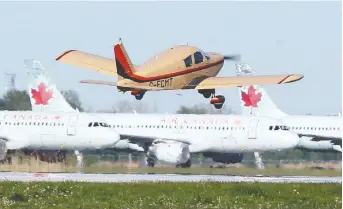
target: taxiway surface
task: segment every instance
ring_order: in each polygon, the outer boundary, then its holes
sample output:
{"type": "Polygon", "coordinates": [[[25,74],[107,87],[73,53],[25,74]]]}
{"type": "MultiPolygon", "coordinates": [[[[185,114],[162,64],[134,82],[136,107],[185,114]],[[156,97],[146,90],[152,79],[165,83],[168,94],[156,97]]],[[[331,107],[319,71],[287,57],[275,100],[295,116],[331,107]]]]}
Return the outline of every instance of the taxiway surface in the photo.
{"type": "Polygon", "coordinates": [[[301,176],[281,176],[275,177],[239,176],[211,175],[192,175],[170,174],[93,174],[71,173],[34,173],[12,172],[0,172],[0,181],[32,182],[42,181],[57,182],[69,181],[80,182],[100,182],[104,183],[139,182],[162,182],[160,181],[169,182],[201,182],[205,181],[218,182],[252,182],[275,183],[342,183],[342,177],[323,177],[301,176]]]}

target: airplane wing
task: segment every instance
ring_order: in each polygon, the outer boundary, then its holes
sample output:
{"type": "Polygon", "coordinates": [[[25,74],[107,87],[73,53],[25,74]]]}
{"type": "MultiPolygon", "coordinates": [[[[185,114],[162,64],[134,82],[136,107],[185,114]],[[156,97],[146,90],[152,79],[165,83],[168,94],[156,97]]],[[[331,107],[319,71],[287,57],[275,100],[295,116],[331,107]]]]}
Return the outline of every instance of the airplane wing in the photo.
{"type": "Polygon", "coordinates": [[[129,134],[120,134],[120,137],[123,139],[127,139],[132,143],[144,144],[146,142],[153,142],[153,141],[158,139],[166,141],[176,142],[183,143],[189,145],[190,145],[189,140],[180,138],[181,137],[175,136],[171,136],[169,135],[168,137],[162,136],[160,136],[156,133],[150,135],[146,135],[131,133],[129,134]]]}
{"type": "MultiPolygon", "coordinates": [[[[135,83],[134,85],[130,84],[121,84],[120,87],[125,87],[135,89],[148,90],[152,90],[156,91],[161,90],[165,90],[163,89],[158,87],[150,86],[145,86],[138,84],[140,83],[135,83]]],[[[117,82],[106,81],[96,80],[81,80],[80,83],[96,84],[99,85],[118,86],[117,83],[117,82]]]]}
{"type": "Polygon", "coordinates": [[[56,58],[56,61],[62,62],[63,63],[72,65],[78,67],[84,68],[101,73],[106,75],[115,76],[116,78],[117,74],[116,64],[113,59],[103,57],[76,50],[68,50],[56,58]]]}
{"type": "Polygon", "coordinates": [[[196,83],[192,84],[192,83],[188,84],[187,87],[197,89],[204,89],[227,88],[232,88],[241,86],[256,85],[277,84],[281,84],[294,82],[302,79],[304,75],[296,74],[291,74],[287,75],[270,75],[252,76],[238,77],[240,76],[234,77],[211,77],[207,78],[199,83],[197,86],[196,83]]]}

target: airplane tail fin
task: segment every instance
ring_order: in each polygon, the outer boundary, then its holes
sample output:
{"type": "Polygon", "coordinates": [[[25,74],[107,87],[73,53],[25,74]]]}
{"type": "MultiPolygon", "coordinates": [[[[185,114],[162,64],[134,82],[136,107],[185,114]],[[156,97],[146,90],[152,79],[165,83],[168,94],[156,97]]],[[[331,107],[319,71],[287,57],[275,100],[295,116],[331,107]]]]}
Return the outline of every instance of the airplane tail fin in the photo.
{"type": "Polygon", "coordinates": [[[68,112],[77,111],[71,107],[71,106],[65,99],[61,93],[57,88],[55,83],[51,80],[41,64],[38,60],[32,59],[28,59],[24,61],[28,78],[28,88],[27,90],[30,97],[31,107],[32,105],[32,111],[38,112],[53,111],[59,111],[68,112]]]}
{"type": "Polygon", "coordinates": [[[119,39],[119,43],[114,46],[114,53],[117,71],[118,77],[118,81],[122,80],[123,79],[129,79],[135,81],[140,78],[135,74],[136,70],[134,65],[132,63],[121,40],[122,39],[119,39]]]}
{"type": "MultiPolygon", "coordinates": [[[[287,114],[280,110],[272,100],[262,86],[256,85],[249,86],[243,86],[238,88],[238,94],[239,92],[241,110],[243,115],[269,116],[274,117],[279,117],[287,115],[287,114]]],[[[254,75],[253,69],[247,64],[239,63],[241,64],[236,64],[236,72],[237,76],[243,76],[247,75],[252,76],[254,75]]]]}

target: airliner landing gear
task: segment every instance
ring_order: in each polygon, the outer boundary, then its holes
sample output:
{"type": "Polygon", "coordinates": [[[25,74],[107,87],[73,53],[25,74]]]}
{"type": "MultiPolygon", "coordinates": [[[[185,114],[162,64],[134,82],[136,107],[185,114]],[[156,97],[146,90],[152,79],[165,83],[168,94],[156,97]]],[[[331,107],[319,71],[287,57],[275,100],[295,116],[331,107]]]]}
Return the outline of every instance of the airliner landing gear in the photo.
{"type": "Polygon", "coordinates": [[[187,168],[191,167],[191,159],[188,159],[185,163],[177,164],[176,163],[176,168],[187,168]]]}
{"type": "Polygon", "coordinates": [[[149,157],[147,157],[146,161],[148,166],[150,167],[154,167],[155,165],[155,160],[153,158],[149,157]]]}
{"type": "Polygon", "coordinates": [[[135,96],[136,100],[141,100],[143,97],[145,93],[144,91],[132,90],[131,93],[131,95],[135,96]]]}
{"type": "Polygon", "coordinates": [[[214,105],[216,109],[221,109],[225,101],[225,97],[221,95],[216,95],[218,96],[213,96],[210,101],[210,103],[214,105]]]}
{"type": "Polygon", "coordinates": [[[76,156],[77,160],[76,167],[80,169],[82,169],[84,165],[83,162],[83,157],[82,153],[81,153],[77,150],[74,151],[74,152],[76,156]]]}
{"type": "Polygon", "coordinates": [[[254,152],[255,159],[255,163],[258,169],[264,169],[265,168],[263,162],[262,163],[262,158],[259,153],[260,152],[254,152]]]}

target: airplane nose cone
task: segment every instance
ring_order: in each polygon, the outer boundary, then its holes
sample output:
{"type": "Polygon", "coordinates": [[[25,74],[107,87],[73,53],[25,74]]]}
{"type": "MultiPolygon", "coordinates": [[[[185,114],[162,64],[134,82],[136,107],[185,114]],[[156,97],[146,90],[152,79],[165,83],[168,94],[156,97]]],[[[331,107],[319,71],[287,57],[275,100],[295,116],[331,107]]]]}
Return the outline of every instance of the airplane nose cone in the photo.
{"type": "Polygon", "coordinates": [[[286,136],[287,134],[285,145],[286,143],[286,148],[293,148],[298,146],[300,140],[299,136],[295,133],[291,132],[286,132],[286,136]]]}
{"type": "Polygon", "coordinates": [[[107,146],[111,148],[115,147],[115,146],[120,140],[120,135],[116,132],[113,130],[108,129],[106,135],[103,137],[105,137],[107,146]]]}

